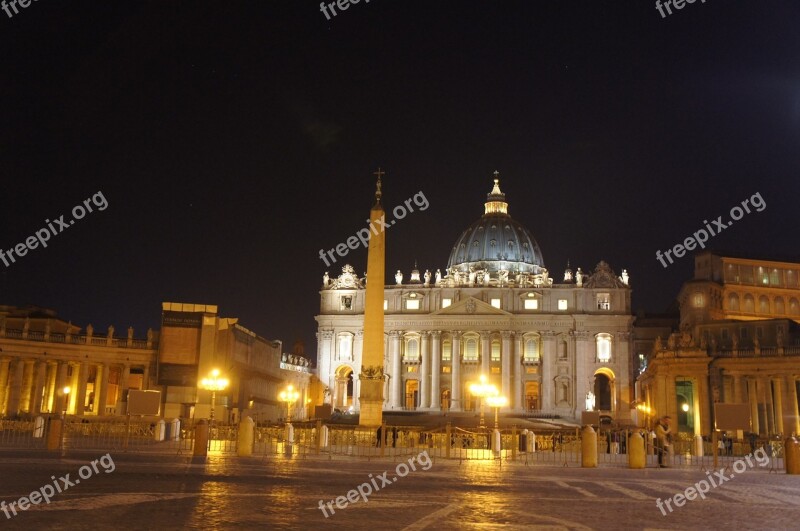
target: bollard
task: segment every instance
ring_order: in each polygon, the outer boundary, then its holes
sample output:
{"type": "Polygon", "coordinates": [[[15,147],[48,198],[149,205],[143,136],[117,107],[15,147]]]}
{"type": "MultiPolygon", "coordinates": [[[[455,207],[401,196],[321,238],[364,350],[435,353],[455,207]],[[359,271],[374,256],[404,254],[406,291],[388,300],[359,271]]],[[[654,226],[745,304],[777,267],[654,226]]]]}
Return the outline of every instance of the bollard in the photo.
{"type": "Polygon", "coordinates": [[[237,446],[237,455],[241,457],[251,456],[253,452],[254,436],[254,420],[249,416],[247,416],[239,422],[237,446]]]}
{"type": "Polygon", "coordinates": [[[330,431],[328,425],[323,425],[321,431],[322,434],[321,439],[321,447],[326,449],[329,445],[329,433],[330,431]]]}
{"type": "Polygon", "coordinates": [[[627,444],[628,458],[628,464],[630,469],[641,469],[646,467],[646,456],[644,440],[638,431],[634,431],[630,436],[627,444]]]}
{"type": "Polygon", "coordinates": [[[703,443],[704,443],[702,435],[696,435],[694,439],[695,453],[696,457],[702,458],[704,455],[703,443]]]}
{"type": "Polygon", "coordinates": [[[51,419],[49,430],[47,434],[47,450],[52,451],[60,450],[62,439],[63,419],[51,419]]]}
{"type": "Polygon", "coordinates": [[[586,425],[582,432],[581,441],[581,455],[582,467],[587,468],[593,468],[597,467],[598,459],[597,438],[597,434],[590,425],[586,425]]]}
{"type": "Polygon", "coordinates": [[[159,442],[164,441],[165,435],[165,421],[161,418],[156,424],[154,430],[154,437],[155,441],[159,442]]]}
{"type": "Polygon", "coordinates": [[[177,418],[173,418],[169,424],[169,439],[172,441],[180,441],[180,434],[181,436],[180,427],[180,420],[177,418]]]}
{"type": "Polygon", "coordinates": [[[35,421],[33,435],[34,438],[42,438],[44,435],[45,419],[41,416],[36,416],[35,421]]]}
{"type": "Polygon", "coordinates": [[[193,453],[194,457],[203,457],[207,456],[208,448],[208,424],[205,419],[201,419],[195,426],[195,433],[193,453]]]}
{"type": "Polygon", "coordinates": [[[492,449],[494,453],[499,454],[501,450],[501,435],[499,429],[494,429],[492,436],[492,449]]]}
{"type": "Polygon", "coordinates": [[[788,437],[785,441],[784,452],[785,468],[787,474],[800,474],[800,441],[794,437],[788,437]]]}

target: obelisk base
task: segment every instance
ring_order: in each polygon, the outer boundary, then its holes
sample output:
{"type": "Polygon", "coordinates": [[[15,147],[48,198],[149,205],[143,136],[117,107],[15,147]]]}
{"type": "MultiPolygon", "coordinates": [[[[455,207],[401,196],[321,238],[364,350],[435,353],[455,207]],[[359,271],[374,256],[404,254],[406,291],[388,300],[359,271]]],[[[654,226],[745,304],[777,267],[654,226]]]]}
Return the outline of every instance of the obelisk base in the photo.
{"type": "Polygon", "coordinates": [[[361,391],[359,399],[360,407],[360,419],[359,426],[366,428],[376,428],[382,425],[383,419],[382,413],[383,405],[383,391],[384,383],[382,379],[363,379],[361,382],[361,391]]]}

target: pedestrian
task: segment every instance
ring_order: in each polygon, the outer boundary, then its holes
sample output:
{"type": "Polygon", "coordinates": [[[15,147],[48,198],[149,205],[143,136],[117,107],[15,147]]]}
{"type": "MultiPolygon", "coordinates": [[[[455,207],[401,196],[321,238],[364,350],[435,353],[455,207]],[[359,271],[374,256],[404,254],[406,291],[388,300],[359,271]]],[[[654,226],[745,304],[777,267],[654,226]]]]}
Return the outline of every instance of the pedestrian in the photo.
{"type": "Polygon", "coordinates": [[[396,447],[397,438],[398,436],[398,432],[396,427],[393,427],[392,430],[392,446],[393,448],[396,447]]]}
{"type": "Polygon", "coordinates": [[[665,416],[660,419],[656,425],[655,432],[656,436],[655,443],[659,467],[664,468],[669,467],[666,463],[669,452],[669,448],[671,444],[672,438],[670,427],[670,423],[671,417],[665,416]]]}
{"type": "Polygon", "coordinates": [[[726,442],[726,455],[728,456],[732,456],[733,446],[733,438],[729,436],[726,442]]]}
{"type": "Polygon", "coordinates": [[[382,428],[380,425],[377,429],[376,436],[376,445],[377,447],[381,447],[381,440],[382,428]]]}
{"type": "Polygon", "coordinates": [[[756,444],[757,440],[757,434],[753,432],[750,432],[749,437],[749,441],[751,452],[752,455],[755,451],[756,444]]]}

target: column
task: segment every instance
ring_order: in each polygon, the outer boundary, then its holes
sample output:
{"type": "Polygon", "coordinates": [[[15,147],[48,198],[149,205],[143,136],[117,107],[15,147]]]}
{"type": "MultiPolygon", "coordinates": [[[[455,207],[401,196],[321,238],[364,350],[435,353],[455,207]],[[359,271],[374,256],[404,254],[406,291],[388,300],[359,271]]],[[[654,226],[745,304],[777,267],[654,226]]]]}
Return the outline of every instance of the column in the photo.
{"type": "Polygon", "coordinates": [[[23,377],[25,362],[24,360],[18,358],[13,362],[13,366],[10,370],[11,375],[9,383],[9,388],[6,415],[12,417],[17,416],[20,410],[20,402],[22,390],[23,377]]]}
{"type": "Polygon", "coordinates": [[[100,364],[98,367],[98,376],[102,375],[97,398],[96,396],[97,412],[98,417],[106,414],[107,397],[108,391],[109,367],[107,364],[100,364]]]}
{"type": "Polygon", "coordinates": [[[511,392],[510,380],[511,360],[511,343],[512,333],[508,331],[501,331],[501,395],[508,398],[508,406],[503,409],[513,408],[514,406],[510,392],[511,392]]]}
{"type": "Polygon", "coordinates": [[[32,398],[34,390],[34,384],[35,360],[25,360],[23,372],[22,389],[19,408],[21,412],[32,413],[32,398]]]}
{"type": "Polygon", "coordinates": [[[742,377],[739,375],[733,375],[733,402],[737,404],[743,403],[742,390],[742,377]]]}
{"type": "Polygon", "coordinates": [[[440,376],[441,374],[441,331],[431,331],[431,338],[431,386],[430,409],[433,411],[441,411],[441,406],[440,376]]]}
{"type": "MultiPolygon", "coordinates": [[[[85,362],[81,362],[77,370],[77,376],[75,388],[72,393],[75,393],[75,415],[82,415],[85,413],[86,393],[88,382],[88,364],[85,362]]],[[[95,401],[95,405],[97,405],[97,392],[95,392],[96,397],[95,401]]]]}
{"type": "Polygon", "coordinates": [[[553,371],[557,356],[555,350],[555,337],[552,332],[542,333],[543,341],[543,351],[541,363],[542,371],[542,384],[540,390],[540,400],[543,410],[548,413],[552,413],[554,408],[554,382],[553,371]]]}
{"type": "Polygon", "coordinates": [[[759,378],[758,384],[759,388],[759,402],[763,404],[765,427],[766,434],[770,434],[775,433],[774,424],[774,418],[772,404],[770,380],[766,378],[759,378]]]}
{"type": "Polygon", "coordinates": [[[130,370],[130,364],[124,364],[122,368],[120,386],[119,400],[115,408],[118,415],[125,415],[127,412],[127,396],[129,388],[130,370]]]}
{"type": "Polygon", "coordinates": [[[68,409],[67,397],[62,391],[67,384],[68,362],[64,361],[59,361],[56,375],[56,383],[54,393],[55,396],[53,413],[61,414],[68,409]]]}
{"type": "Polygon", "coordinates": [[[145,364],[143,368],[143,371],[142,390],[149,390],[150,388],[149,374],[150,372],[150,366],[149,364],[145,364]]]}
{"type": "Polygon", "coordinates": [[[612,352],[612,356],[616,356],[616,362],[619,369],[615,379],[617,383],[616,388],[617,393],[616,412],[616,417],[618,421],[622,419],[629,420],[630,418],[631,391],[634,386],[635,381],[629,381],[630,376],[631,350],[630,332],[621,332],[616,335],[615,341],[618,348],[615,352],[612,352]]]}
{"type": "Polygon", "coordinates": [[[43,398],[47,373],[47,361],[41,360],[36,363],[36,369],[34,379],[31,414],[37,415],[42,412],[43,398]]]}
{"type": "Polygon", "coordinates": [[[796,378],[794,375],[786,375],[787,383],[787,397],[789,402],[787,409],[792,419],[791,421],[786,423],[787,433],[784,435],[788,435],[789,429],[796,435],[800,434],[800,407],[798,407],[798,400],[796,378]]]}
{"type": "Polygon", "coordinates": [[[4,359],[0,361],[0,416],[5,415],[5,407],[7,395],[9,388],[9,384],[8,380],[9,376],[9,370],[10,360],[4,359]]]}
{"type": "MultiPolygon", "coordinates": [[[[523,397],[523,374],[524,368],[521,362],[523,351],[523,336],[521,332],[516,332],[515,350],[512,354],[512,364],[514,375],[514,388],[512,406],[516,411],[523,411],[525,407],[523,397]]],[[[540,401],[543,391],[544,384],[540,385],[540,401]]]]}
{"type": "Polygon", "coordinates": [[[485,375],[490,382],[491,379],[490,373],[491,347],[491,337],[490,333],[486,331],[480,332],[481,346],[481,373],[485,375]]]}
{"type": "Polygon", "coordinates": [[[772,378],[772,384],[774,391],[774,411],[776,432],[779,433],[784,434],[784,416],[782,394],[782,383],[780,377],[772,378]]]}
{"type": "Polygon", "coordinates": [[[756,385],[756,380],[753,378],[748,378],[747,382],[748,394],[748,399],[751,410],[751,432],[760,433],[759,415],[758,406],[758,401],[756,385]]]}
{"type": "Polygon", "coordinates": [[[693,378],[692,379],[693,388],[697,389],[697,394],[692,405],[691,413],[696,415],[694,426],[694,435],[700,435],[704,432],[709,433],[706,429],[711,430],[712,426],[710,421],[711,417],[711,392],[709,385],[708,378],[702,376],[693,378]]]}
{"type": "Polygon", "coordinates": [[[462,411],[461,398],[461,331],[452,331],[452,342],[451,393],[451,399],[450,410],[458,412],[462,411]]]}
{"type": "Polygon", "coordinates": [[[389,348],[392,371],[391,378],[390,409],[400,409],[402,406],[402,361],[400,355],[400,331],[390,331],[390,343],[389,348]]]}
{"type": "Polygon", "coordinates": [[[430,383],[431,379],[430,370],[431,361],[430,348],[430,336],[428,332],[421,332],[421,356],[420,381],[420,404],[418,409],[427,410],[430,403],[430,383]]]}

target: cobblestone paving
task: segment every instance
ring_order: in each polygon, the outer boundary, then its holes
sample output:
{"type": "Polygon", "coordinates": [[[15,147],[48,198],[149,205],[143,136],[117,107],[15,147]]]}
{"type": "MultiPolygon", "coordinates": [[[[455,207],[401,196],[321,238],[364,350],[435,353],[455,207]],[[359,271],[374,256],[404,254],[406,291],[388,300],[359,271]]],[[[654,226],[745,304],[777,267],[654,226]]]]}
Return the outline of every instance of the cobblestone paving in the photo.
{"type": "Polygon", "coordinates": [[[706,500],[696,499],[662,516],[655,499],[668,499],[707,476],[698,468],[628,470],[621,468],[588,469],[473,462],[434,461],[429,470],[418,469],[398,478],[397,460],[377,460],[262,458],[209,457],[205,463],[191,463],[191,459],[179,456],[112,455],[116,468],[109,474],[102,469],[77,483],[79,469],[101,455],[88,453],[61,459],[32,456],[0,454],[0,497],[7,505],[56,480],[68,473],[74,485],[53,497],[51,503],[35,505],[8,518],[0,511],[1,529],[322,529],[516,529],[684,529],[696,527],[716,529],[798,529],[800,518],[800,477],[751,468],[710,491],[706,500]],[[335,499],[371,479],[381,489],[343,509],[336,507],[335,499]],[[325,517],[319,508],[320,500],[330,503],[335,513],[325,517]],[[387,470],[386,480],[377,479],[387,470]]]}

